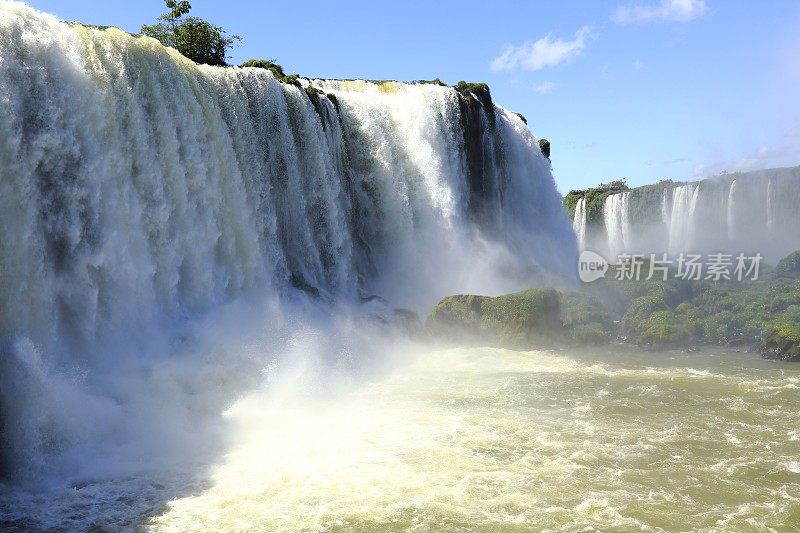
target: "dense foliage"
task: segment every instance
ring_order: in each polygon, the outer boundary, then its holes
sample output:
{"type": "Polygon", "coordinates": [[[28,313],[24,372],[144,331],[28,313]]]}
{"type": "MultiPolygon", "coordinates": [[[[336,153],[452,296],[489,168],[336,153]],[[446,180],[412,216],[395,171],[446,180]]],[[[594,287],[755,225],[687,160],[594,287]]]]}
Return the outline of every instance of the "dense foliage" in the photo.
{"type": "Polygon", "coordinates": [[[183,55],[197,63],[222,66],[227,65],[226,60],[231,47],[242,38],[235,36],[228,36],[223,29],[197,17],[189,17],[183,18],[191,9],[190,3],[186,0],[164,0],[169,12],[159,17],[159,22],[153,25],[142,25],[141,33],[156,39],[166,46],[174,48],[183,55]]]}
{"type": "Polygon", "coordinates": [[[464,340],[483,341],[489,339],[503,346],[515,347],[550,346],[567,343],[606,342],[610,340],[612,323],[610,314],[601,309],[598,302],[585,295],[577,293],[561,293],[551,288],[535,288],[520,292],[496,297],[462,295],[446,297],[438,303],[431,313],[427,326],[439,336],[443,335],[464,340]]]}
{"type": "Polygon", "coordinates": [[[672,277],[662,280],[615,280],[613,268],[604,279],[583,286],[581,291],[558,293],[552,289],[540,288],[492,298],[468,295],[444,298],[433,310],[427,326],[438,332],[457,332],[460,338],[477,336],[493,340],[503,345],[537,347],[559,344],[599,344],[616,339],[655,349],[689,348],[706,344],[747,347],[759,351],[764,357],[800,361],[800,252],[796,252],[781,261],[775,269],[764,268],[760,280],[732,281],[689,281],[672,277]]]}

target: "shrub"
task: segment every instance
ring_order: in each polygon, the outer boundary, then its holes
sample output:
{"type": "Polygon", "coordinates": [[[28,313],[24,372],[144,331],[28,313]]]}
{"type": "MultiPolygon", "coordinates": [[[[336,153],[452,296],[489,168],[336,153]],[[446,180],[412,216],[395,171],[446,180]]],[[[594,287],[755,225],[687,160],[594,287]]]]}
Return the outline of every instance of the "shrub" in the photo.
{"type": "Polygon", "coordinates": [[[159,40],[164,45],[174,48],[183,55],[196,63],[222,66],[227,65],[226,60],[227,54],[232,46],[242,39],[238,36],[228,36],[223,29],[197,17],[189,17],[178,21],[191,10],[191,4],[186,0],[165,0],[165,4],[170,10],[167,14],[160,16],[157,25],[142,25],[141,33],[159,40]]]}
{"type": "Polygon", "coordinates": [[[766,358],[790,361],[800,361],[800,326],[792,323],[784,323],[773,327],[765,334],[760,347],[761,354],[766,358]]]}
{"type": "Polygon", "coordinates": [[[278,79],[286,77],[286,75],[281,65],[271,60],[255,59],[251,59],[246,61],[239,66],[244,67],[260,68],[268,70],[273,73],[274,77],[278,79]]]}
{"type": "Polygon", "coordinates": [[[550,288],[535,288],[520,292],[496,297],[461,295],[446,297],[435,306],[428,321],[428,326],[435,331],[454,334],[461,338],[469,337],[488,338],[506,346],[523,347],[531,346],[535,343],[549,345],[561,338],[560,302],[558,292],[550,288]]]}
{"type": "Polygon", "coordinates": [[[573,341],[580,344],[586,344],[595,345],[608,343],[612,339],[612,335],[604,324],[596,322],[585,324],[581,324],[576,326],[569,331],[569,338],[573,341]]]}
{"type": "Polygon", "coordinates": [[[793,278],[800,277],[800,251],[797,251],[780,260],[776,266],[774,274],[779,277],[786,277],[793,278]]]}
{"type": "Polygon", "coordinates": [[[543,155],[549,159],[551,151],[551,145],[549,140],[542,138],[538,142],[540,149],[543,155]]]}
{"type": "Polygon", "coordinates": [[[653,313],[642,322],[638,328],[640,332],[637,338],[637,342],[641,344],[647,344],[655,348],[670,348],[685,345],[688,340],[688,329],[685,324],[674,311],[666,310],[661,310],[653,313]]]}
{"type": "Polygon", "coordinates": [[[435,78],[431,80],[418,80],[417,83],[422,84],[427,84],[436,85],[444,87],[447,87],[448,85],[438,78],[435,78]]]}

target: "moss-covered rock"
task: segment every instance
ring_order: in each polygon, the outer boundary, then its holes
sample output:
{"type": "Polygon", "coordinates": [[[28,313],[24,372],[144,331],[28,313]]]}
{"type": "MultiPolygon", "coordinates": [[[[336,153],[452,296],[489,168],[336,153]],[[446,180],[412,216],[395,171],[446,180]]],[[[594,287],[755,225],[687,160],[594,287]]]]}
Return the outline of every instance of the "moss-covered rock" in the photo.
{"type": "Polygon", "coordinates": [[[466,82],[462,80],[457,83],[455,87],[456,91],[464,97],[468,97],[471,95],[478,99],[487,109],[493,109],[493,103],[489,87],[486,83],[466,82]]]}
{"type": "Polygon", "coordinates": [[[269,70],[277,80],[283,83],[294,85],[300,87],[299,75],[295,74],[286,75],[283,68],[283,67],[271,60],[255,59],[251,59],[241,64],[240,67],[263,68],[261,69],[269,70]]]}
{"type": "MultiPolygon", "coordinates": [[[[549,140],[542,138],[538,142],[540,149],[543,155],[549,159],[551,151],[551,145],[549,140]]],[[[524,122],[527,124],[527,121],[524,122]]]]}
{"type": "Polygon", "coordinates": [[[573,292],[561,293],[551,288],[537,288],[497,297],[469,295],[449,296],[440,301],[433,310],[427,324],[432,332],[463,341],[484,342],[518,348],[552,347],[557,345],[600,344],[609,342],[613,337],[613,320],[597,301],[588,296],[573,292]]]}
{"type": "Polygon", "coordinates": [[[283,78],[285,75],[285,73],[282,66],[270,60],[258,59],[250,59],[241,64],[240,67],[262,68],[263,69],[270,70],[276,78],[283,78]]]}
{"type": "Polygon", "coordinates": [[[786,361],[800,361],[800,325],[793,323],[783,323],[773,327],[765,334],[760,346],[760,352],[763,357],[770,359],[774,359],[786,361]]]}
{"type": "Polygon", "coordinates": [[[550,288],[536,288],[520,292],[497,297],[491,297],[471,295],[457,295],[444,298],[434,308],[428,320],[428,328],[438,333],[443,333],[452,338],[474,341],[490,341],[504,346],[523,347],[550,345],[559,340],[561,328],[560,309],[560,300],[558,292],[550,288]]]}

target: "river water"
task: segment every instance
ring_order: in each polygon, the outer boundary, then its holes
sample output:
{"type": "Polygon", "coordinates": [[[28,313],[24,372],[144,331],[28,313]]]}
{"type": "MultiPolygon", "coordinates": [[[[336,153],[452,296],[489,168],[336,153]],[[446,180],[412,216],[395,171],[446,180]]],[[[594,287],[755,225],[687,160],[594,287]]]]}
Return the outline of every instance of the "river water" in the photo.
{"type": "Polygon", "coordinates": [[[230,445],[199,473],[161,471],[115,479],[90,479],[67,488],[27,497],[17,492],[7,527],[79,529],[97,526],[109,529],[143,528],[158,531],[530,531],[618,530],[677,531],[782,531],[800,528],[800,366],[766,361],[750,354],[715,351],[687,354],[653,354],[616,346],[608,350],[578,353],[521,352],[484,348],[438,349],[421,352],[405,363],[346,390],[317,396],[301,376],[242,397],[222,414],[230,445]]]}
{"type": "Polygon", "coordinates": [[[414,364],[332,402],[242,401],[227,412],[243,437],[212,473],[213,485],[204,492],[174,501],[149,524],[156,530],[255,528],[265,530],[467,531],[573,530],[587,528],[635,530],[783,530],[800,527],[800,366],[764,361],[753,355],[732,353],[652,354],[618,348],[604,353],[560,354],[483,349],[444,350],[421,355],[414,364]]]}

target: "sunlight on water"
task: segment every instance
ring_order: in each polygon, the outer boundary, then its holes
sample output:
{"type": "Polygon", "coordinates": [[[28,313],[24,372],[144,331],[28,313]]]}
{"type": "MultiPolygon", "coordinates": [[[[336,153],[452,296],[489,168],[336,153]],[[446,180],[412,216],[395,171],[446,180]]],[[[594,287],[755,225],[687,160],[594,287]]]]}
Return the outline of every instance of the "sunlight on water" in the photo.
{"type": "Polygon", "coordinates": [[[199,494],[171,502],[165,513],[150,522],[155,530],[227,529],[300,530],[457,530],[474,527],[488,531],[575,527],[725,530],[748,528],[800,526],[800,477],[797,456],[800,373],[794,369],[726,353],[727,361],[712,354],[683,356],[615,355],[622,363],[533,352],[526,353],[489,349],[462,349],[422,354],[412,366],[331,402],[264,392],[241,400],[225,413],[234,426],[236,445],[213,470],[211,487],[199,494]]]}

